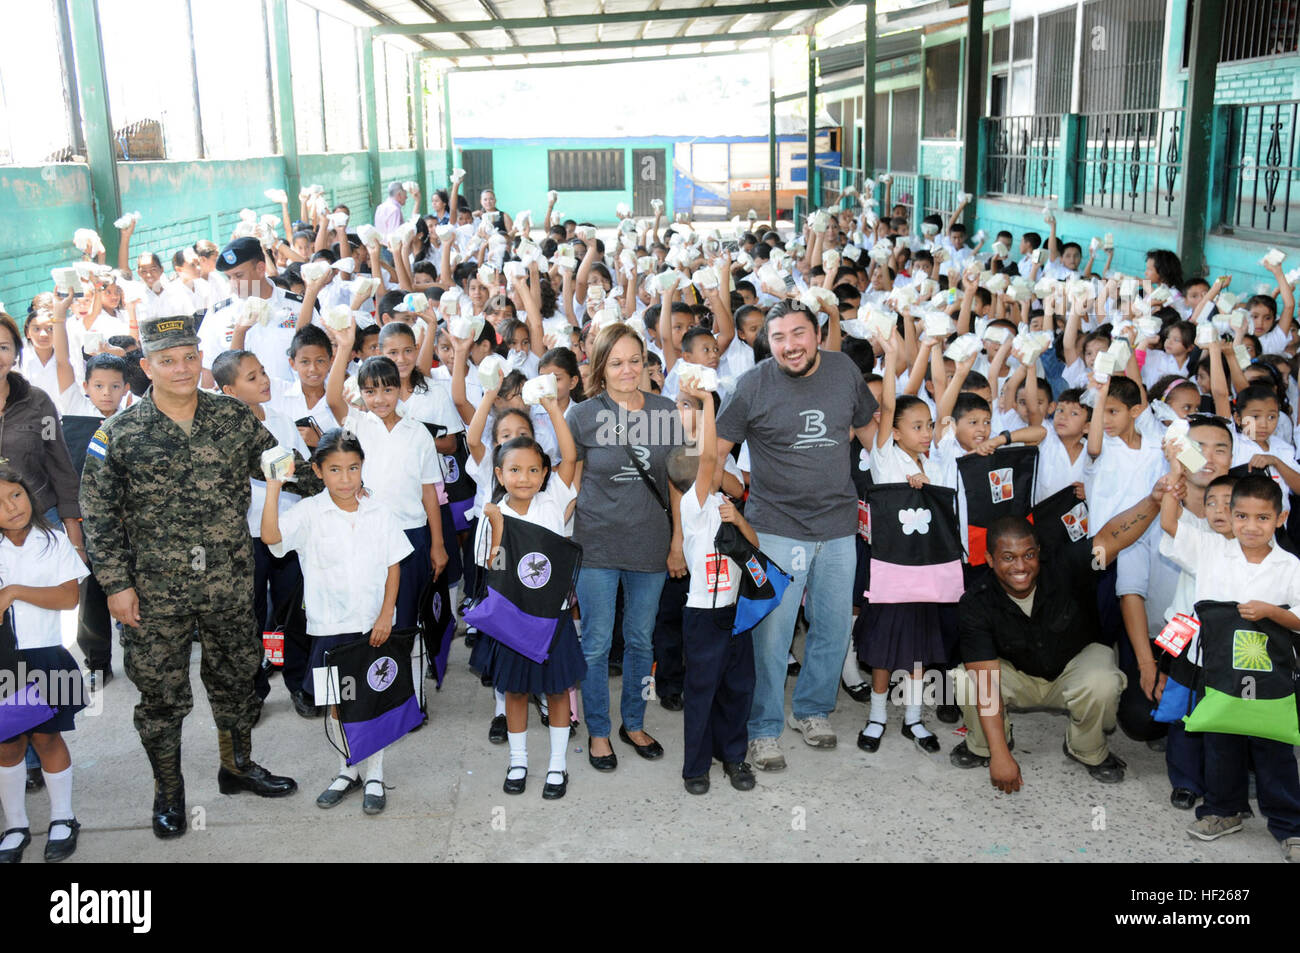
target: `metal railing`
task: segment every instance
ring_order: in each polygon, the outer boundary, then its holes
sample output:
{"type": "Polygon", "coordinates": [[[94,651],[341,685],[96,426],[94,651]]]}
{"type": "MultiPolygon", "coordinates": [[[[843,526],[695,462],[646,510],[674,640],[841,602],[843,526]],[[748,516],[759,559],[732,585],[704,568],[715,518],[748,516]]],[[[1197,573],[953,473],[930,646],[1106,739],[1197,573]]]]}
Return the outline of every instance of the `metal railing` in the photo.
{"type": "Polygon", "coordinates": [[[925,177],[923,215],[937,214],[944,220],[945,226],[949,216],[955,209],[957,205],[957,194],[963,190],[961,182],[957,180],[925,177]]]}
{"type": "Polygon", "coordinates": [[[1123,214],[1167,218],[1175,215],[1174,202],[1180,186],[1184,114],[1182,109],[1108,111],[1082,114],[1072,159],[1077,169],[1077,202],[1083,209],[1104,214],[1123,214]]]}
{"type": "Polygon", "coordinates": [[[1300,233],[1300,161],[1297,156],[1297,120],[1300,113],[1300,100],[1229,106],[1227,178],[1223,224],[1231,228],[1278,233],[1300,233]]]}
{"type": "Polygon", "coordinates": [[[1039,115],[998,117],[991,120],[990,138],[986,154],[985,182],[987,193],[1012,198],[1018,197],[1030,200],[1051,198],[1056,195],[1055,168],[1060,145],[1061,115],[1039,115]]]}

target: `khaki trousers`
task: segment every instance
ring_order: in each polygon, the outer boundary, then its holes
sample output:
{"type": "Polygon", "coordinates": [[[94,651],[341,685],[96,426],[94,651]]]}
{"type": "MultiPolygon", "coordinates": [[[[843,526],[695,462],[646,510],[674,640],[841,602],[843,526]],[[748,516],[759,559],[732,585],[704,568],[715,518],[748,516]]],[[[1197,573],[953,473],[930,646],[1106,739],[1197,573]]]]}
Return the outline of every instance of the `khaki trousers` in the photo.
{"type": "MultiPolygon", "coordinates": [[[[1065,740],[1070,753],[1085,764],[1096,765],[1105,760],[1109,753],[1105,731],[1114,729],[1120,695],[1127,684],[1126,676],[1116,666],[1113,648],[1092,642],[1074,657],[1054,681],[1022,673],[1004,659],[999,659],[1001,697],[1005,730],[1010,738],[1009,709],[1063,711],[1070,717],[1065,740]]],[[[975,678],[983,673],[968,671],[964,665],[958,667],[957,691],[967,733],[965,740],[968,749],[977,756],[989,757],[989,748],[979,717],[975,678]]]]}

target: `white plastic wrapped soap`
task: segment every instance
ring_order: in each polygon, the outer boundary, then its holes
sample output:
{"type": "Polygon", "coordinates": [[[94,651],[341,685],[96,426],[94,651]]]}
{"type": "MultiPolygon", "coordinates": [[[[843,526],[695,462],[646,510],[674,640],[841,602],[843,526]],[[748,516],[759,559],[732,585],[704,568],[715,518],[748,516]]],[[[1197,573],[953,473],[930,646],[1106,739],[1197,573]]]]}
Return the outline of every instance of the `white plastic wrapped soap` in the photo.
{"type": "Polygon", "coordinates": [[[1205,347],[1211,344],[1215,339],[1217,335],[1215,326],[1213,322],[1209,320],[1204,320],[1197,325],[1195,344],[1200,347],[1205,347]]]}
{"type": "Polygon", "coordinates": [[[254,296],[245,299],[243,311],[245,319],[249,324],[255,323],[265,326],[269,323],[271,313],[269,300],[254,296]]]}
{"type": "Polygon", "coordinates": [[[679,361],[677,365],[679,380],[705,391],[716,392],[719,385],[717,370],[705,366],[684,361],[679,361]]]}
{"type": "Polygon", "coordinates": [[[660,292],[670,292],[677,287],[678,280],[681,275],[676,271],[671,269],[657,275],[655,279],[656,285],[660,292]]]}
{"type": "Polygon", "coordinates": [[[51,276],[55,286],[55,290],[61,295],[69,294],[79,279],[75,267],[59,267],[51,270],[51,276]]]}
{"type": "Polygon", "coordinates": [[[349,327],[351,319],[351,311],[347,304],[334,304],[325,308],[322,317],[326,326],[336,331],[344,331],[349,327]]]}
{"type": "Polygon", "coordinates": [[[261,467],[265,479],[282,481],[293,475],[294,469],[294,456],[293,451],[277,444],[277,445],[263,452],[261,456],[261,467]]]}
{"type": "Polygon", "coordinates": [[[717,273],[711,268],[706,267],[697,270],[692,276],[692,282],[696,287],[706,291],[718,289],[719,285],[717,273]]]}
{"type": "Polygon", "coordinates": [[[474,335],[471,318],[459,316],[452,317],[448,323],[448,332],[452,337],[460,339],[472,339],[474,335]]]}
{"type": "Polygon", "coordinates": [[[308,262],[303,264],[300,272],[305,283],[311,283],[319,280],[331,270],[331,263],[322,260],[308,262]]]}
{"type": "Polygon", "coordinates": [[[939,310],[931,310],[924,313],[922,318],[923,326],[926,337],[939,339],[946,338],[955,329],[951,318],[946,312],[939,310]]]}
{"type": "Polygon", "coordinates": [[[521,397],[525,403],[531,405],[540,404],[543,398],[548,397],[552,398],[557,397],[557,379],[555,373],[548,373],[530,379],[524,383],[521,392],[521,397]]]}
{"type": "Polygon", "coordinates": [[[103,342],[103,333],[95,331],[86,331],[83,338],[82,345],[83,353],[89,355],[97,354],[103,342]]]}
{"type": "Polygon", "coordinates": [[[501,377],[508,373],[510,369],[508,364],[499,354],[491,353],[478,365],[478,378],[481,386],[486,390],[490,390],[499,386],[501,377]]]}
{"type": "Polygon", "coordinates": [[[999,241],[995,241],[992,247],[992,252],[995,257],[1006,257],[1009,253],[1009,249],[1006,243],[999,241]]]}
{"type": "Polygon", "coordinates": [[[835,271],[840,267],[841,257],[839,250],[830,249],[823,252],[822,259],[822,266],[825,272],[830,273],[835,271]]]}
{"type": "Polygon", "coordinates": [[[981,347],[980,342],[975,334],[966,334],[959,337],[950,344],[944,352],[944,356],[958,363],[968,360],[980,352],[981,347]]]}
{"type": "Polygon", "coordinates": [[[140,212],[136,211],[126,213],[114,221],[114,226],[119,229],[124,229],[140,221],[140,212]]]}
{"type": "Polygon", "coordinates": [[[417,292],[405,294],[402,304],[403,310],[415,313],[420,313],[425,311],[428,305],[427,295],[417,292]]]}
{"type": "Polygon", "coordinates": [[[1275,248],[1270,248],[1261,260],[1261,264],[1267,266],[1272,265],[1274,266],[1279,265],[1286,259],[1286,254],[1280,250],[1275,248]]]}

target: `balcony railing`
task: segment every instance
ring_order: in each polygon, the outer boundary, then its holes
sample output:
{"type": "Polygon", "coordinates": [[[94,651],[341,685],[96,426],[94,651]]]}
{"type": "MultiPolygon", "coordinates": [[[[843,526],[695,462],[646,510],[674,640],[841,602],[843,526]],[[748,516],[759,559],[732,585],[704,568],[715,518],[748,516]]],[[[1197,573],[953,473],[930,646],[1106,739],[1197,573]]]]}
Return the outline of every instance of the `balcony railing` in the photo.
{"type": "Polygon", "coordinates": [[[990,126],[984,173],[985,194],[1036,200],[1053,198],[1057,193],[1056,168],[1060,145],[1061,115],[1038,114],[1020,116],[998,117],[987,120],[990,126]]]}
{"type": "Polygon", "coordinates": [[[1173,217],[1181,170],[1184,112],[1180,109],[1115,111],[1083,114],[1079,130],[1074,140],[1074,161],[1077,172],[1077,204],[1087,211],[1110,215],[1135,215],[1143,217],[1173,217]]]}
{"type": "Polygon", "coordinates": [[[1300,114],[1300,100],[1228,106],[1227,179],[1224,197],[1223,225],[1229,228],[1271,233],[1294,234],[1300,231],[1300,163],[1297,156],[1297,119],[1300,114]]]}

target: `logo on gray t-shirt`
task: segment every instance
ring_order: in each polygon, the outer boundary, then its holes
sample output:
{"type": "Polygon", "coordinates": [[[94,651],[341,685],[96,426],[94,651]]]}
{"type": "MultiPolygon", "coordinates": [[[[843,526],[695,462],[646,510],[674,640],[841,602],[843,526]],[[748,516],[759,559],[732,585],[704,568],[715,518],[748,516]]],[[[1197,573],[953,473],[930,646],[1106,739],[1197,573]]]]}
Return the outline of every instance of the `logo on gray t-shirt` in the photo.
{"type": "Polygon", "coordinates": [[[795,442],[790,445],[790,449],[800,449],[834,447],[840,442],[826,437],[827,429],[825,422],[825,414],[822,410],[811,409],[799,411],[798,415],[802,420],[802,430],[797,436],[795,442]]]}

